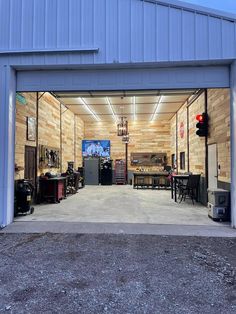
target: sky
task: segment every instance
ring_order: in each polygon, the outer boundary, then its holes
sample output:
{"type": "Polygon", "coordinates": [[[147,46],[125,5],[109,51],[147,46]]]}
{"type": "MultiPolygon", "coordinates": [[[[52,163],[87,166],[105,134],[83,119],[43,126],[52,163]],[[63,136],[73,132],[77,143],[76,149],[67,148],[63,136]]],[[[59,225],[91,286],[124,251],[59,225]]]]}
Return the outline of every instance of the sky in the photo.
{"type": "Polygon", "coordinates": [[[187,2],[193,4],[195,4],[203,6],[208,7],[219,10],[229,12],[235,14],[236,14],[236,0],[182,0],[183,2],[187,2]]]}

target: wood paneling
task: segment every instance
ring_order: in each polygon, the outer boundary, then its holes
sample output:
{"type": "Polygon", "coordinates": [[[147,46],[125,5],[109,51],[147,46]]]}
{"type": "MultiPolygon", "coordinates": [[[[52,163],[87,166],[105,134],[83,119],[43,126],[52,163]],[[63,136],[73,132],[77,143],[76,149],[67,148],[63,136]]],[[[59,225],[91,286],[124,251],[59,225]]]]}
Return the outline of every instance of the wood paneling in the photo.
{"type": "MultiPolygon", "coordinates": [[[[208,104],[209,128],[208,145],[215,143],[217,144],[218,156],[218,164],[220,167],[218,180],[224,182],[230,182],[230,96],[229,89],[208,89],[208,104]]],[[[200,174],[205,177],[205,138],[201,138],[196,135],[196,115],[204,112],[205,108],[204,101],[205,103],[204,94],[201,95],[189,108],[189,169],[191,172],[200,174]]],[[[187,132],[187,109],[184,105],[177,114],[178,118],[178,160],[180,151],[186,151],[186,162],[185,171],[187,171],[187,138],[186,140],[187,132]],[[184,125],[184,138],[181,139],[179,129],[182,121],[184,125]]],[[[175,138],[176,134],[175,130],[176,122],[176,116],[171,119],[171,152],[172,154],[176,152],[175,146],[176,144],[175,138]]],[[[179,159],[178,164],[179,166],[179,159]]]]}
{"type": "Polygon", "coordinates": [[[225,182],[230,182],[230,91],[227,89],[223,89],[219,90],[215,89],[209,89],[208,92],[208,102],[209,124],[209,133],[208,144],[217,143],[218,159],[218,164],[220,168],[218,175],[218,180],[225,182]]]}
{"type": "MultiPolygon", "coordinates": [[[[152,122],[142,121],[130,121],[129,124],[129,132],[130,136],[129,153],[128,155],[130,160],[130,153],[141,152],[154,152],[167,153],[168,159],[168,163],[170,163],[170,121],[156,121],[152,122]]],[[[125,146],[122,142],[121,137],[117,137],[117,128],[115,123],[103,122],[94,122],[90,123],[85,123],[85,139],[100,139],[98,140],[106,139],[111,141],[111,157],[113,160],[121,158],[125,159],[125,146]]],[[[131,167],[129,159],[129,169],[134,169],[137,167],[131,167]]]]}
{"type": "Polygon", "coordinates": [[[205,106],[204,105],[205,100],[204,98],[204,94],[202,94],[189,108],[189,161],[190,171],[197,174],[202,174],[200,175],[205,176],[205,152],[206,154],[205,145],[205,138],[202,138],[196,135],[196,126],[197,122],[196,117],[197,114],[201,114],[204,110],[205,106]]]}
{"type": "MultiPolygon", "coordinates": [[[[38,143],[42,145],[58,148],[62,147],[62,171],[67,170],[67,161],[75,161],[75,168],[82,165],[81,143],[84,133],[84,124],[80,117],[75,115],[69,110],[65,106],[61,105],[62,118],[60,123],[60,103],[51,94],[47,93],[42,96],[39,102],[39,114],[38,118],[39,128],[38,135],[39,139],[38,143]],[[60,145],[60,135],[62,139],[62,145],[60,145]]],[[[25,145],[36,147],[36,142],[26,141],[26,121],[28,116],[36,117],[36,93],[24,93],[27,103],[25,106],[17,102],[16,107],[16,137],[15,160],[18,166],[25,167],[24,163],[25,145]]],[[[61,170],[57,168],[43,168],[38,169],[38,175],[39,175],[48,171],[54,172],[58,172],[61,170]]],[[[17,178],[24,178],[24,169],[18,173],[17,178]]]]}

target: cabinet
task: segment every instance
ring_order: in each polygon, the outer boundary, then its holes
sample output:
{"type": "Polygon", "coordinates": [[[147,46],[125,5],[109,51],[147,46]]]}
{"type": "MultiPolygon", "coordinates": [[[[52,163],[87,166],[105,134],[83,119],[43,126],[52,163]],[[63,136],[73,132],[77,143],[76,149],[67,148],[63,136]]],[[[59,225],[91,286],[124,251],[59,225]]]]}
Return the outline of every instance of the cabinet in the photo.
{"type": "Polygon", "coordinates": [[[115,162],[115,180],[116,184],[126,184],[126,164],[125,160],[120,159],[116,159],[115,162]]]}
{"type": "Polygon", "coordinates": [[[112,185],[112,161],[110,160],[111,161],[106,161],[102,162],[101,167],[101,185],[112,185]]]}
{"type": "Polygon", "coordinates": [[[99,158],[93,158],[89,159],[84,159],[84,173],[85,185],[99,185],[99,158]]]}
{"type": "Polygon", "coordinates": [[[58,177],[60,178],[55,177],[57,178],[42,179],[41,178],[39,182],[40,184],[40,202],[46,201],[50,201],[56,203],[65,198],[66,198],[66,178],[64,177],[58,177]]]}

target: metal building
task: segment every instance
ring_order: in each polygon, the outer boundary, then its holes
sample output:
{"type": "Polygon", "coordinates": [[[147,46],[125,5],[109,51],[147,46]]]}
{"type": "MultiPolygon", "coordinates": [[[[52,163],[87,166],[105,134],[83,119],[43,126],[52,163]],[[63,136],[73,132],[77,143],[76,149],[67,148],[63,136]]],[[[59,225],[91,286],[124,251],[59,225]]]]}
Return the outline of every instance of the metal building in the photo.
{"type": "Polygon", "coordinates": [[[174,0],[23,0],[0,0],[0,145],[0,225],[5,226],[13,221],[14,185],[14,159],[15,99],[16,91],[56,91],[146,89],[214,88],[231,87],[231,192],[232,226],[236,227],[236,171],[235,167],[236,151],[236,16],[188,4],[174,0]]]}

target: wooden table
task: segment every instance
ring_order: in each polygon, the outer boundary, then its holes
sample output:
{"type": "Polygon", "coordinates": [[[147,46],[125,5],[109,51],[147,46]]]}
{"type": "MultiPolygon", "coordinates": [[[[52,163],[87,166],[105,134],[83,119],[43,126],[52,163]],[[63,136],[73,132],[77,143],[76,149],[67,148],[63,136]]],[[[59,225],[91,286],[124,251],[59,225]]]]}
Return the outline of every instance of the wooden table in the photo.
{"type": "Polygon", "coordinates": [[[172,175],[171,180],[171,194],[172,200],[174,197],[175,202],[177,202],[177,181],[186,180],[188,180],[189,176],[190,175],[184,174],[181,174],[177,175],[172,175]]]}
{"type": "MultiPolygon", "coordinates": [[[[151,172],[142,171],[138,171],[140,172],[134,172],[133,175],[133,188],[138,187],[137,180],[138,177],[144,177],[145,182],[144,185],[144,186],[148,188],[149,187],[153,187],[152,178],[153,177],[157,177],[162,178],[160,177],[168,178],[169,174],[168,172],[155,172],[149,171],[151,172]]],[[[167,188],[167,185],[166,186],[167,188]]]]}

